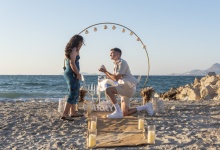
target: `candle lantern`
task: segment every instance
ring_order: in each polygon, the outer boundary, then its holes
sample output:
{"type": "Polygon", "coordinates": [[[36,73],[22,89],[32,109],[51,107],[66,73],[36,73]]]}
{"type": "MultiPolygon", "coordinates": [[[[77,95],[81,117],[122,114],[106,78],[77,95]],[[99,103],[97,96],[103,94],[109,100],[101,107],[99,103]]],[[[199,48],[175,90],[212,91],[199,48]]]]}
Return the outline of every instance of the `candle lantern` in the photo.
{"type": "Polygon", "coordinates": [[[148,143],[151,144],[155,144],[155,125],[148,125],[148,143]]]}
{"type": "Polygon", "coordinates": [[[139,114],[138,117],[138,128],[139,130],[143,130],[144,128],[144,114],[139,114]]]}
{"type": "Polygon", "coordinates": [[[96,116],[92,116],[91,119],[91,130],[93,130],[97,129],[97,117],[96,116]]]}
{"type": "Polygon", "coordinates": [[[67,98],[66,97],[63,99],[59,99],[58,111],[59,113],[63,113],[65,105],[66,100],[67,98]]]}
{"type": "Polygon", "coordinates": [[[91,148],[95,147],[96,143],[97,130],[96,129],[94,130],[89,129],[89,130],[88,134],[89,132],[88,140],[88,147],[91,148]]]}

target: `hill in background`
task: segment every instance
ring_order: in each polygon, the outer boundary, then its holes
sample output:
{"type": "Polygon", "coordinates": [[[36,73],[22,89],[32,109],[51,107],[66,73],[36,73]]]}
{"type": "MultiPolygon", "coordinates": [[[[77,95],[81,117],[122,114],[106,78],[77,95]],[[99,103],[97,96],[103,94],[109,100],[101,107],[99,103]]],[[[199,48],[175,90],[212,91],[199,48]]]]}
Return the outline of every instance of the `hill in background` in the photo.
{"type": "Polygon", "coordinates": [[[201,70],[197,69],[191,70],[191,71],[180,74],[176,73],[172,73],[171,75],[180,75],[195,76],[204,76],[208,74],[210,72],[215,72],[216,74],[220,74],[220,64],[218,63],[213,64],[210,68],[209,68],[205,70],[201,70]]]}

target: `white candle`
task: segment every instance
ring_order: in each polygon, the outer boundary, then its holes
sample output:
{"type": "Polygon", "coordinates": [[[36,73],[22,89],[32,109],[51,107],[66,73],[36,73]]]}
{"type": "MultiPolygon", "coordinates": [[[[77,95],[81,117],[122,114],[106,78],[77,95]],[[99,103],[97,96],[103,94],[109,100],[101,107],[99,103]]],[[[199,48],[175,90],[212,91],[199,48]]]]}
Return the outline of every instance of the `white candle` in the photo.
{"type": "Polygon", "coordinates": [[[150,144],[154,144],[155,142],[155,131],[148,131],[148,143],[150,144]]]}
{"type": "Polygon", "coordinates": [[[140,130],[144,128],[144,120],[142,119],[138,119],[138,129],[140,130]]]}
{"type": "Polygon", "coordinates": [[[89,147],[94,147],[96,144],[96,135],[94,134],[90,134],[89,137],[89,147]]]}
{"type": "Polygon", "coordinates": [[[92,130],[96,129],[96,121],[91,121],[91,128],[92,130]]]}

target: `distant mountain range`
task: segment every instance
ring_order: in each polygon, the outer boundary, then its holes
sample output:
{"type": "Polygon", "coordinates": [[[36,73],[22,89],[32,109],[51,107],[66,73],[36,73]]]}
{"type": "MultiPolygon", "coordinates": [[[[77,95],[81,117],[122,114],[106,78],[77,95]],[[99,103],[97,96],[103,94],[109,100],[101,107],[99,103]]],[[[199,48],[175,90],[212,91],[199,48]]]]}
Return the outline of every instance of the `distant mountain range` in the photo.
{"type": "Polygon", "coordinates": [[[94,73],[81,72],[82,75],[104,75],[104,73],[98,73],[100,74],[94,73]]]}
{"type": "Polygon", "coordinates": [[[204,76],[208,74],[210,72],[215,72],[216,74],[220,74],[220,64],[218,63],[213,64],[210,68],[209,68],[205,70],[203,70],[195,69],[188,72],[182,73],[183,74],[173,73],[169,75],[179,75],[194,76],[204,76]]]}

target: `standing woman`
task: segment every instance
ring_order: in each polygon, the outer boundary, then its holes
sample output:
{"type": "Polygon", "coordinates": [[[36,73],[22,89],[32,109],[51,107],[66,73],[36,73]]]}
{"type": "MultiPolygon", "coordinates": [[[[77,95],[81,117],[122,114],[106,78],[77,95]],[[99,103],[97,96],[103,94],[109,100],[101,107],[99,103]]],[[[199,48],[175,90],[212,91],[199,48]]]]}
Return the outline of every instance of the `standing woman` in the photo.
{"type": "Polygon", "coordinates": [[[61,119],[66,120],[72,121],[75,120],[71,117],[83,116],[81,115],[76,115],[76,110],[79,94],[80,87],[80,83],[79,80],[81,80],[81,76],[79,72],[80,71],[79,62],[80,57],[79,53],[82,45],[83,43],[83,37],[79,35],[74,35],[67,44],[65,50],[65,62],[66,66],[64,68],[64,77],[67,83],[68,87],[68,95],[67,100],[63,114],[61,118],[61,119]],[[69,115],[70,113],[70,117],[69,115]]]}

